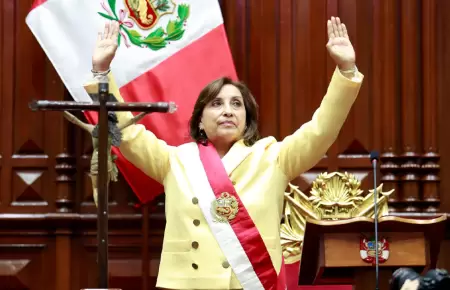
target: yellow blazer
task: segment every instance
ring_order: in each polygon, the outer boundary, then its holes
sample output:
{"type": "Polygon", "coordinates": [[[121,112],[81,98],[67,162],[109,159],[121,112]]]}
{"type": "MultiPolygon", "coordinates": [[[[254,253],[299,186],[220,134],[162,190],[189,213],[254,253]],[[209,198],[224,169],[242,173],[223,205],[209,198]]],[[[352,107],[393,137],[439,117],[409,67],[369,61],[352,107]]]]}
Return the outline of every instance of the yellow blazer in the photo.
{"type": "MultiPolygon", "coordinates": [[[[312,120],[306,123],[291,135],[278,142],[274,137],[265,137],[248,148],[241,142],[236,142],[222,161],[238,193],[259,231],[265,243],[277,273],[280,269],[282,256],[280,241],[280,221],[282,214],[284,192],[289,182],[315,165],[325,154],[337,137],[358,94],[364,76],[358,72],[356,78],[350,79],[344,76],[336,69],[319,109],[314,114],[312,120]]],[[[226,260],[206,222],[195,198],[201,198],[201,194],[191,190],[180,155],[187,147],[183,145],[174,147],[159,139],[142,125],[138,124],[129,127],[123,131],[123,140],[120,147],[121,153],[132,163],[149,176],[164,185],[166,197],[165,207],[166,211],[166,227],[156,287],[175,289],[238,289],[242,288],[226,260]]],[[[110,76],[110,90],[121,103],[123,100],[111,74],[110,76]]],[[[117,116],[121,124],[133,116],[130,112],[120,112],[117,116]]],[[[88,93],[97,93],[97,85],[93,82],[84,85],[88,93]]]]}

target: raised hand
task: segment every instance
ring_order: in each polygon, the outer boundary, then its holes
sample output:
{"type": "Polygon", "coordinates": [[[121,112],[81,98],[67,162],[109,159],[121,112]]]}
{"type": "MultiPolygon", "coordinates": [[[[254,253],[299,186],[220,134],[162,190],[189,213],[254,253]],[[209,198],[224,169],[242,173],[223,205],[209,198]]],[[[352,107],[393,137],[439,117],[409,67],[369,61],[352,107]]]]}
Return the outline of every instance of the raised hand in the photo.
{"type": "Polygon", "coordinates": [[[337,17],[331,17],[331,20],[328,20],[327,25],[328,35],[329,39],[326,46],[328,50],[330,55],[336,63],[340,70],[350,70],[354,68],[356,58],[354,49],[350,41],[345,24],[341,23],[340,19],[337,17]]]}
{"type": "Polygon", "coordinates": [[[117,50],[118,46],[119,23],[116,21],[106,22],[103,32],[99,31],[94,51],[92,60],[93,70],[98,71],[104,71],[108,70],[117,50]]]}

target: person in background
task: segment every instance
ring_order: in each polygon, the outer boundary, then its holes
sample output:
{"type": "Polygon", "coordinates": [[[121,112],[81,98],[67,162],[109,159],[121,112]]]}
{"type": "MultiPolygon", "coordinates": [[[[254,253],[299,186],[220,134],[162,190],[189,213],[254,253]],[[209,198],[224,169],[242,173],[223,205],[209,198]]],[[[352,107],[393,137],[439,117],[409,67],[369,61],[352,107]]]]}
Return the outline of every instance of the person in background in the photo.
{"type": "Polygon", "coordinates": [[[450,275],[446,270],[442,269],[434,269],[430,270],[423,276],[421,276],[411,268],[399,268],[393,273],[392,278],[390,282],[390,290],[439,290],[450,289],[450,275]]]}

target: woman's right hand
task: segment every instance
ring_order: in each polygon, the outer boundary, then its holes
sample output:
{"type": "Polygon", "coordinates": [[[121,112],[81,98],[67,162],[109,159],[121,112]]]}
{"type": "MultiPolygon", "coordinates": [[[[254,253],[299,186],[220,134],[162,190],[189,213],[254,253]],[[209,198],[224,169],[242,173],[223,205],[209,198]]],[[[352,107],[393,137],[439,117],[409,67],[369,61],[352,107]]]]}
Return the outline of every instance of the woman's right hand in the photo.
{"type": "Polygon", "coordinates": [[[115,55],[118,45],[119,23],[116,21],[112,21],[110,22],[106,22],[103,32],[99,31],[94,51],[92,60],[93,70],[100,72],[107,71],[110,67],[110,65],[115,55]]]}

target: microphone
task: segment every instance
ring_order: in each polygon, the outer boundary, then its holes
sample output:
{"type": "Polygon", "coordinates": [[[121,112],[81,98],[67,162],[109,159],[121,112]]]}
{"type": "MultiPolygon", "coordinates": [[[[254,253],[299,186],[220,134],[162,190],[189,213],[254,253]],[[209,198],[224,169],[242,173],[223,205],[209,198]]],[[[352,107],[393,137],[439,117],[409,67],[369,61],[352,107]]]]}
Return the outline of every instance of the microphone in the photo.
{"type": "Polygon", "coordinates": [[[379,160],[379,153],[376,151],[372,151],[370,154],[370,159],[372,164],[373,170],[374,184],[373,182],[374,194],[374,222],[375,230],[374,228],[375,236],[375,258],[376,264],[375,262],[376,278],[376,290],[379,290],[379,256],[378,235],[378,220],[377,199],[377,180],[376,176],[377,168],[377,164],[379,160]]]}

